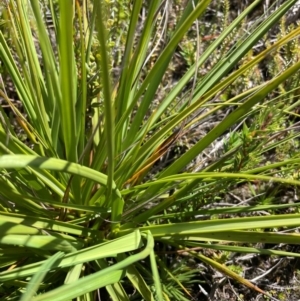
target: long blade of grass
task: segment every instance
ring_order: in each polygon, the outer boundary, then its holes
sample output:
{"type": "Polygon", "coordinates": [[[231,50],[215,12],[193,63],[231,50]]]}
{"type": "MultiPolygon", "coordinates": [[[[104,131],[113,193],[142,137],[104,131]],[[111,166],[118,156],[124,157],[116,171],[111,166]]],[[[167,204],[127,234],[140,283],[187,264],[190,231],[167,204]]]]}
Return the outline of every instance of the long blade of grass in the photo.
{"type": "MultiPolygon", "coordinates": [[[[28,155],[4,155],[0,157],[0,168],[10,169],[13,168],[18,168],[33,167],[41,169],[55,170],[81,176],[96,181],[96,182],[106,186],[107,184],[107,176],[101,173],[87,167],[74,163],[67,162],[63,160],[52,158],[46,158],[28,155]]],[[[117,196],[121,198],[121,195],[115,184],[113,182],[112,188],[117,196]]]]}
{"type": "MultiPolygon", "coordinates": [[[[56,267],[62,268],[66,268],[83,263],[103,258],[116,256],[119,253],[123,253],[136,250],[142,246],[141,236],[139,231],[134,231],[128,235],[106,242],[99,244],[74,252],[65,255],[65,257],[58,263],[56,267]]],[[[0,273],[0,281],[9,281],[15,279],[23,278],[34,274],[38,271],[43,261],[40,261],[17,268],[7,271],[0,273]]]]}
{"type": "MultiPolygon", "coordinates": [[[[49,220],[49,218],[45,218],[37,216],[33,216],[22,214],[11,213],[1,212],[0,215],[0,222],[2,226],[5,230],[5,225],[8,221],[15,224],[20,224],[38,228],[38,229],[42,229],[51,231],[64,232],[80,236],[92,236],[101,237],[101,232],[80,226],[55,220],[49,220]]],[[[8,223],[9,227],[11,225],[8,223]]]]}
{"type": "Polygon", "coordinates": [[[34,296],[38,290],[40,284],[43,280],[49,270],[51,270],[52,266],[65,255],[64,254],[63,252],[58,252],[52,256],[47,260],[44,263],[40,268],[36,274],[31,278],[26,288],[25,292],[20,299],[20,301],[31,301],[34,296]]]}
{"type": "Polygon", "coordinates": [[[58,288],[44,294],[39,295],[33,298],[32,297],[32,301],[54,301],[52,300],[62,301],[71,300],[87,293],[114,283],[119,282],[123,278],[125,274],[125,270],[117,270],[109,271],[104,270],[107,274],[103,275],[103,271],[98,272],[83,278],[80,278],[76,283],[66,284],[58,288]]]}
{"type": "Polygon", "coordinates": [[[29,8],[26,8],[25,2],[19,0],[16,2],[17,6],[15,11],[14,9],[14,14],[18,23],[20,32],[19,36],[19,40],[22,44],[24,53],[24,57],[27,61],[27,64],[23,69],[25,77],[25,82],[31,95],[31,102],[26,105],[32,107],[36,114],[37,119],[33,120],[35,127],[39,132],[42,137],[46,137],[47,141],[49,141],[49,133],[50,133],[48,125],[42,120],[47,120],[47,115],[44,107],[42,103],[42,93],[45,89],[44,84],[42,73],[35,48],[35,47],[31,30],[28,17],[29,8]]]}
{"type": "Polygon", "coordinates": [[[96,1],[95,5],[97,12],[98,38],[100,43],[101,65],[101,69],[103,88],[104,105],[105,127],[107,154],[108,165],[107,170],[108,170],[107,185],[107,201],[108,203],[113,188],[113,184],[115,160],[114,156],[115,150],[115,139],[114,122],[113,105],[111,95],[111,88],[109,68],[109,59],[106,47],[107,39],[107,35],[105,27],[103,23],[104,14],[103,12],[104,8],[100,1],[96,1]]]}
{"type": "MultiPolygon", "coordinates": [[[[134,73],[129,71],[130,63],[130,59],[131,59],[134,40],[134,36],[139,16],[140,10],[142,6],[142,1],[134,1],[131,15],[131,19],[129,24],[129,28],[127,34],[126,44],[123,58],[122,63],[122,71],[120,80],[118,93],[116,99],[116,105],[117,109],[116,118],[116,124],[120,120],[130,103],[130,97],[129,96],[131,92],[134,73]]],[[[117,142],[117,152],[121,154],[122,148],[123,133],[127,132],[128,121],[123,123],[121,131],[118,133],[117,142]]]]}
{"type": "Polygon", "coordinates": [[[229,245],[221,244],[202,243],[196,242],[187,242],[187,246],[192,249],[194,250],[196,249],[200,250],[205,248],[206,249],[221,250],[230,252],[243,253],[247,253],[247,254],[251,253],[265,255],[275,256],[300,257],[299,253],[292,252],[288,252],[274,249],[266,249],[251,247],[245,247],[229,245]]]}
{"type": "Polygon", "coordinates": [[[78,242],[70,242],[55,237],[43,235],[18,235],[10,234],[8,235],[0,236],[0,244],[11,245],[19,245],[30,248],[36,248],[40,250],[60,251],[67,252],[74,252],[77,248],[81,248],[82,244],[78,242]]]}
{"type": "MultiPolygon", "coordinates": [[[[280,182],[292,185],[300,185],[300,181],[292,179],[288,179],[284,178],[267,176],[263,175],[245,173],[237,173],[215,172],[201,172],[199,173],[185,173],[167,177],[157,180],[156,181],[135,186],[135,187],[131,189],[139,189],[147,187],[154,185],[158,185],[162,183],[174,182],[178,181],[186,180],[187,182],[191,180],[198,179],[204,179],[209,182],[215,178],[227,179],[232,178],[236,179],[241,178],[251,181],[259,180],[263,181],[267,181],[280,182]]],[[[300,159],[294,159],[293,162],[296,163],[300,163],[300,159]]]]}
{"type": "MultiPolygon", "coordinates": [[[[124,288],[120,282],[116,283],[106,286],[106,289],[109,294],[111,299],[114,301],[129,301],[129,298],[124,288]]],[[[99,259],[95,261],[97,265],[101,270],[108,267],[109,266],[106,260],[102,259],[99,259]]],[[[119,256],[120,255],[116,256],[119,257],[119,256]]]]}
{"type": "Polygon", "coordinates": [[[126,275],[132,284],[139,292],[143,298],[147,301],[154,301],[154,298],[152,293],[144,279],[140,273],[135,266],[132,265],[127,268],[126,275]]]}
{"type": "MultiPolygon", "coordinates": [[[[154,237],[168,237],[177,235],[183,237],[193,235],[200,235],[203,233],[219,233],[236,230],[257,229],[283,227],[289,227],[298,226],[300,214],[287,214],[285,215],[278,215],[249,217],[239,218],[223,219],[203,221],[198,221],[174,224],[156,225],[142,227],[141,230],[145,229],[150,231],[154,237]]],[[[299,243],[298,239],[299,235],[292,234],[278,234],[278,238],[281,235],[283,240],[286,235],[287,239],[294,237],[294,243],[299,243]]],[[[119,232],[125,234],[127,230],[119,232]]],[[[231,236],[234,240],[234,231],[231,236]]],[[[268,233],[265,238],[267,241],[268,237],[268,233]]]]}
{"type": "Polygon", "coordinates": [[[73,43],[73,6],[72,1],[66,1],[63,0],[59,1],[60,15],[60,32],[59,36],[60,66],[60,86],[62,98],[59,103],[62,126],[62,130],[67,160],[71,162],[77,162],[78,160],[77,150],[76,123],[76,111],[75,113],[76,98],[75,87],[77,86],[76,82],[73,43]]]}
{"type": "Polygon", "coordinates": [[[126,259],[98,272],[92,274],[80,279],[75,283],[68,284],[58,288],[46,293],[33,298],[33,301],[47,301],[54,300],[63,301],[77,297],[86,293],[102,287],[107,285],[115,283],[121,280],[125,275],[125,269],[130,265],[137,261],[142,260],[150,254],[154,247],[154,241],[152,236],[149,232],[147,235],[147,245],[144,250],[127,258],[126,259]]]}
{"type": "Polygon", "coordinates": [[[150,261],[151,269],[153,277],[154,284],[156,292],[156,296],[157,300],[162,301],[164,300],[162,292],[162,287],[157,265],[155,256],[155,252],[152,250],[150,253],[150,261]]]}
{"type": "MultiPolygon", "coordinates": [[[[149,218],[149,220],[158,219],[168,219],[183,217],[196,217],[200,215],[204,215],[211,216],[218,214],[233,214],[247,212],[253,212],[266,211],[268,210],[273,211],[281,209],[291,208],[300,206],[300,203],[290,203],[288,204],[277,204],[263,205],[243,206],[225,207],[213,209],[204,209],[191,212],[168,213],[167,214],[155,215],[149,218]]],[[[180,201],[184,202],[187,200],[181,200],[180,201]]]]}

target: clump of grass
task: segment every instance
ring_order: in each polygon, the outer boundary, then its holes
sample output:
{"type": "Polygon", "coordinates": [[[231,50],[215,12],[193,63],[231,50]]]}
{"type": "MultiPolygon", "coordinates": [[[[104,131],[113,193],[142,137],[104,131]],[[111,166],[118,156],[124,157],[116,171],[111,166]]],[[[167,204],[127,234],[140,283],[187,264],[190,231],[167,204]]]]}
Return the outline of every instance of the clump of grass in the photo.
{"type": "Polygon", "coordinates": [[[222,22],[209,39],[202,19],[211,0],[188,1],[178,16],[172,16],[175,25],[168,27],[168,2],[155,0],[148,3],[120,1],[115,3],[56,1],[41,2],[34,0],[27,4],[22,1],[8,1],[2,9],[3,30],[0,34],[1,69],[10,77],[22,106],[22,113],[4,87],[0,93],[19,126],[15,128],[3,108],[0,108],[0,199],[1,247],[2,256],[0,278],[3,298],[27,300],[69,300],[73,298],[96,300],[105,295],[104,287],[111,300],[189,300],[194,297],[193,284],[197,273],[195,261],[200,261],[260,293],[268,294],[242,277],[232,266],[226,266],[220,258],[231,252],[300,257],[295,253],[254,247],[261,241],[271,244],[286,243],[296,244],[299,235],[295,233],[283,234],[278,230],[298,226],[299,213],[277,214],[279,208],[298,207],[297,203],[277,205],[277,194],[259,196],[250,207],[245,199],[234,207],[221,205],[221,200],[237,187],[248,184],[254,197],[258,192],[257,185],[265,182],[280,183],[280,187],[300,184],[297,173],[299,163],[296,126],[299,65],[296,39],[300,30],[282,22],[276,40],[266,44],[266,49],[256,54],[252,49],[297,1],[290,0],[244,32],[247,16],[260,1],[256,1],[232,21],[229,15],[229,2],[225,2],[222,22]],[[174,77],[178,48],[184,68],[174,77]],[[198,249],[220,251],[219,257],[209,256],[198,249]],[[16,128],[23,129],[30,141],[23,141],[16,128]],[[53,22],[51,27],[45,23],[45,11],[53,22]],[[182,252],[194,259],[193,264],[183,258],[182,252]],[[262,69],[261,64],[269,60],[268,69],[262,69]],[[270,212],[268,216],[258,215],[262,210],[270,212]]]}

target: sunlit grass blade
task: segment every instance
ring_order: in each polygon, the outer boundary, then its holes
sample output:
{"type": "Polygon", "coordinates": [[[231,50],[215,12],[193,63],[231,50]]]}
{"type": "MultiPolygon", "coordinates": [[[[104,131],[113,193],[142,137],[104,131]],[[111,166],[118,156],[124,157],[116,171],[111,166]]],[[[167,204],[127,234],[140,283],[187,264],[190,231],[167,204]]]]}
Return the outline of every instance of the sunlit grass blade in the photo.
{"type": "Polygon", "coordinates": [[[50,236],[42,235],[23,235],[7,234],[9,235],[4,235],[0,237],[0,244],[11,245],[18,245],[30,248],[36,248],[40,250],[62,251],[65,252],[74,252],[77,248],[81,248],[82,244],[78,242],[69,242],[69,241],[50,236]]]}
{"type": "Polygon", "coordinates": [[[300,257],[299,253],[283,251],[275,249],[267,249],[251,247],[237,246],[233,245],[219,244],[192,242],[188,241],[186,245],[187,246],[193,251],[201,250],[204,248],[216,250],[226,251],[230,252],[243,253],[249,254],[250,253],[275,256],[285,256],[296,257],[300,257]]]}
{"type": "Polygon", "coordinates": [[[60,106],[60,110],[62,126],[62,131],[64,139],[64,143],[66,150],[66,159],[72,162],[77,162],[78,158],[77,152],[76,123],[76,112],[75,114],[76,96],[75,89],[77,80],[74,75],[75,69],[73,43],[73,8],[72,1],[59,1],[60,15],[60,31],[59,38],[60,66],[60,83],[62,99],[59,104],[60,106]]]}
{"type": "MultiPolygon", "coordinates": [[[[118,92],[116,98],[116,105],[117,109],[116,118],[116,124],[117,124],[130,104],[130,94],[132,90],[131,86],[133,82],[134,77],[134,73],[130,71],[129,67],[134,65],[132,64],[135,62],[130,60],[132,55],[134,39],[134,35],[136,28],[140,11],[142,4],[143,3],[139,1],[135,1],[133,5],[129,27],[126,39],[126,43],[122,65],[122,70],[121,77],[119,83],[119,87],[118,92]]],[[[122,142],[124,133],[127,131],[128,121],[122,123],[122,130],[117,133],[116,144],[117,142],[116,148],[118,153],[122,152],[122,142]]]]}
{"type": "MultiPolygon", "coordinates": [[[[155,238],[169,237],[176,236],[184,238],[185,236],[189,236],[194,234],[199,235],[203,233],[213,233],[230,231],[237,230],[253,229],[274,228],[283,226],[288,227],[298,226],[300,214],[288,214],[286,215],[274,215],[259,217],[249,217],[239,218],[223,219],[204,221],[197,221],[182,223],[159,225],[145,226],[140,230],[149,230],[155,238]]],[[[125,234],[126,230],[119,232],[125,234]]],[[[281,234],[283,239],[284,235],[281,234]]],[[[234,240],[234,234],[232,238],[234,240]]]]}
{"type": "MultiPolygon", "coordinates": [[[[223,207],[218,208],[214,209],[204,209],[196,211],[190,212],[171,213],[163,214],[156,215],[149,217],[149,220],[153,220],[158,218],[163,219],[169,220],[173,218],[186,217],[196,217],[202,215],[212,216],[220,214],[231,214],[255,212],[264,211],[272,211],[289,208],[298,207],[300,206],[300,203],[292,203],[290,204],[279,204],[261,205],[245,206],[223,207]]],[[[180,202],[185,202],[185,200],[181,198],[180,202]]],[[[189,197],[185,198],[188,199],[189,197]]]]}
{"type": "MultiPolygon", "coordinates": [[[[38,228],[27,225],[16,223],[14,223],[10,221],[6,221],[3,217],[5,217],[5,214],[0,220],[2,235],[21,234],[33,235],[36,234],[41,234],[41,232],[38,228]]],[[[7,213],[6,217],[10,216],[9,215],[9,213],[7,213]]]]}
{"type": "Polygon", "coordinates": [[[96,289],[115,283],[119,281],[123,278],[125,274],[124,270],[118,270],[116,269],[112,271],[106,271],[106,275],[103,275],[103,271],[98,272],[83,278],[82,278],[75,283],[67,284],[64,285],[59,288],[55,289],[44,294],[39,295],[33,298],[32,297],[32,301],[50,301],[54,300],[61,301],[70,300],[77,297],[81,296],[96,289]]]}
{"type": "MultiPolygon", "coordinates": [[[[49,158],[26,155],[4,155],[0,157],[0,168],[7,168],[5,169],[18,168],[33,167],[41,169],[55,170],[72,174],[76,175],[80,175],[87,178],[95,181],[103,185],[107,185],[107,176],[103,174],[91,169],[81,165],[74,163],[70,163],[66,161],[58,159],[53,158],[49,158]]],[[[116,185],[113,183],[112,189],[116,192],[117,196],[121,197],[120,192],[116,189],[116,185]]]]}
{"type": "Polygon", "coordinates": [[[79,82],[79,90],[77,103],[76,110],[76,123],[77,127],[76,131],[78,136],[78,151],[79,159],[81,159],[81,162],[84,162],[83,158],[87,156],[87,150],[85,150],[85,144],[86,134],[85,136],[86,128],[86,123],[85,125],[86,117],[86,112],[88,96],[87,93],[88,87],[87,76],[88,70],[88,66],[86,62],[86,47],[89,30],[87,25],[86,14],[87,14],[86,7],[86,2],[82,2],[82,9],[78,2],[75,3],[76,9],[76,14],[79,20],[80,46],[80,55],[81,75],[81,79],[79,82]]]}
{"type": "Polygon", "coordinates": [[[153,250],[154,246],[154,241],[152,235],[147,231],[147,244],[144,250],[127,258],[122,261],[115,264],[107,268],[95,273],[80,279],[75,283],[71,283],[55,289],[37,297],[33,299],[33,301],[48,300],[53,300],[53,299],[62,301],[73,298],[94,290],[120,281],[125,275],[125,271],[126,267],[132,264],[137,261],[141,260],[150,255],[153,250]]]}
{"type": "Polygon", "coordinates": [[[160,301],[163,301],[164,299],[163,297],[161,283],[160,276],[159,274],[157,265],[154,251],[152,250],[150,253],[150,262],[153,278],[154,284],[156,291],[156,299],[160,301]]]}
{"type": "Polygon", "coordinates": [[[133,266],[129,266],[127,269],[126,275],[134,287],[136,288],[146,301],[154,301],[154,299],[153,295],[147,284],[137,269],[133,266]]]}
{"type": "Polygon", "coordinates": [[[98,24],[98,38],[100,43],[101,61],[100,59],[102,78],[101,78],[103,85],[103,95],[104,107],[105,125],[106,144],[107,150],[108,168],[107,166],[108,174],[107,187],[106,202],[110,202],[108,200],[111,196],[111,190],[113,189],[113,185],[115,158],[114,159],[115,147],[115,141],[114,120],[115,118],[113,112],[113,100],[111,97],[111,89],[110,74],[108,69],[109,65],[109,59],[106,47],[107,39],[107,33],[103,23],[104,13],[104,8],[102,2],[98,1],[95,6],[97,11],[98,19],[97,26],[98,24]]]}
{"type": "MultiPolygon", "coordinates": [[[[129,301],[129,298],[124,288],[120,282],[116,283],[109,285],[106,286],[106,289],[109,294],[111,299],[114,300],[118,301],[119,300],[129,301]]],[[[98,259],[96,262],[96,263],[100,268],[101,269],[107,268],[108,267],[108,263],[103,259],[98,259]]],[[[118,254],[117,258],[119,256],[118,254]]]]}
{"type": "MultiPolygon", "coordinates": [[[[8,219],[10,223],[18,224],[22,224],[28,226],[35,227],[41,229],[52,231],[64,232],[80,236],[82,235],[87,236],[96,236],[101,237],[101,232],[97,231],[81,226],[68,223],[55,220],[52,220],[45,218],[37,216],[33,216],[22,214],[11,213],[1,212],[0,215],[0,221],[4,228],[8,219]]],[[[76,240],[74,237],[69,237],[73,239],[76,240]]]]}
{"type": "MultiPolygon", "coordinates": [[[[199,173],[185,173],[160,179],[153,182],[148,183],[135,186],[134,189],[140,189],[151,186],[156,185],[163,183],[173,182],[177,182],[186,180],[187,182],[191,180],[198,179],[202,179],[206,182],[212,181],[213,178],[219,178],[223,179],[234,178],[239,178],[244,179],[250,181],[260,180],[261,181],[267,181],[280,182],[292,185],[300,185],[300,181],[292,179],[288,179],[284,178],[267,176],[263,175],[246,173],[237,173],[215,172],[203,172],[199,173]]],[[[293,163],[298,163],[300,160],[293,159],[293,163]]],[[[277,165],[281,166],[283,162],[282,162],[277,165]]]]}
{"type": "MultiPolygon", "coordinates": [[[[121,253],[135,250],[143,246],[141,239],[140,231],[135,231],[127,235],[108,242],[97,244],[91,247],[67,254],[58,265],[59,268],[65,268],[70,267],[95,260],[108,257],[115,257],[119,253],[121,253]]],[[[38,271],[40,267],[43,262],[38,262],[31,264],[12,270],[0,273],[0,281],[9,281],[18,278],[23,278],[34,274],[38,271]]]]}
{"type": "MultiPolygon", "coordinates": [[[[233,230],[227,231],[217,231],[214,233],[196,233],[189,235],[178,235],[178,237],[174,236],[173,239],[182,239],[188,241],[226,241],[231,242],[229,241],[240,243],[263,243],[278,244],[282,243],[291,244],[300,244],[300,238],[299,234],[295,234],[270,232],[266,233],[258,231],[254,228],[250,228],[254,231],[233,230]]],[[[260,225],[260,221],[264,221],[261,219],[256,221],[258,225],[260,225]]],[[[278,223],[276,227],[278,229],[278,223]]]]}
{"type": "Polygon", "coordinates": [[[31,3],[37,24],[37,29],[39,34],[39,38],[41,50],[43,57],[43,62],[46,70],[45,75],[45,82],[47,89],[47,98],[45,94],[44,96],[45,100],[43,104],[47,110],[48,115],[51,121],[51,146],[56,150],[58,150],[58,143],[60,143],[58,139],[60,120],[60,115],[56,113],[58,113],[58,107],[61,100],[61,93],[57,66],[55,60],[55,55],[53,51],[49,37],[42,19],[38,1],[34,0],[31,3]]]}
{"type": "Polygon", "coordinates": [[[79,279],[82,272],[83,267],[83,263],[82,263],[75,265],[70,268],[68,273],[65,279],[64,284],[72,283],[77,281],[79,279]]]}

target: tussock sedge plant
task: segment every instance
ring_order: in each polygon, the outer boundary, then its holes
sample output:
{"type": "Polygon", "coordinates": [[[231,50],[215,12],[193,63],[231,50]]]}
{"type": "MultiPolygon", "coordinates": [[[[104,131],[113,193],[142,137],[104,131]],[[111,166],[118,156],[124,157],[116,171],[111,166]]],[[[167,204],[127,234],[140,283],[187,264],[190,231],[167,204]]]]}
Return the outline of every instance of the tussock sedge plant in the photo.
{"type": "Polygon", "coordinates": [[[294,229],[300,225],[299,202],[284,200],[284,192],[299,187],[298,117],[299,99],[299,26],[286,20],[287,14],[297,1],[289,0],[267,11],[253,22],[250,17],[261,1],[255,1],[231,20],[228,1],[216,7],[223,15],[209,27],[207,14],[216,3],[208,0],[174,2],[157,0],[149,1],[37,1],[7,0],[0,3],[1,20],[0,45],[1,73],[0,146],[0,300],[44,301],[57,300],[195,300],[199,294],[198,279],[205,264],[256,292],[274,298],[244,277],[237,268],[224,264],[232,252],[296,257],[300,254],[269,247],[280,244],[300,244],[300,235],[294,229]],[[235,195],[235,203],[224,205],[230,195],[235,195]]]}

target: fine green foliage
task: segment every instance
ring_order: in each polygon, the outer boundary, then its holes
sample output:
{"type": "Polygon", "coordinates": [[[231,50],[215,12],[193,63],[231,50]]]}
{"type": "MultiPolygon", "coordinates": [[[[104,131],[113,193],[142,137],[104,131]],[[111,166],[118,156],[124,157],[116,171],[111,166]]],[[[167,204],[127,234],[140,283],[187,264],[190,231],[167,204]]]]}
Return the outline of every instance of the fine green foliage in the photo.
{"type": "Polygon", "coordinates": [[[296,129],[299,86],[299,28],[287,23],[284,15],[298,1],[288,0],[245,29],[249,15],[261,1],[256,0],[233,20],[229,19],[229,0],[217,9],[223,10],[223,18],[208,34],[202,21],[208,8],[215,1],[205,0],[188,0],[172,22],[168,18],[168,1],[93,1],[15,0],[0,4],[0,58],[1,78],[0,95],[3,102],[0,113],[0,300],[98,300],[102,295],[113,300],[190,300],[194,297],[192,289],[198,272],[195,262],[202,262],[256,291],[269,295],[242,277],[239,267],[225,265],[223,259],[231,252],[300,257],[297,253],[258,247],[257,243],[276,244],[300,244],[300,235],[295,232],[281,233],[299,225],[299,202],[283,203],[278,193],[300,185],[298,135],[296,129]],[[247,187],[254,200],[249,205],[244,194],[238,206],[221,206],[220,201],[240,187],[247,187]],[[172,79],[178,48],[186,64],[177,80],[172,79]],[[255,53],[254,49],[261,40],[266,38],[272,28],[278,29],[276,40],[266,42],[266,48],[255,53]],[[198,250],[217,250],[221,256],[211,258],[198,250]],[[194,265],[179,254],[183,252],[194,260],[194,265]],[[264,77],[261,64],[267,64],[264,77]],[[179,264],[170,263],[176,257],[179,264]],[[209,123],[207,130],[203,125],[209,123]]]}

